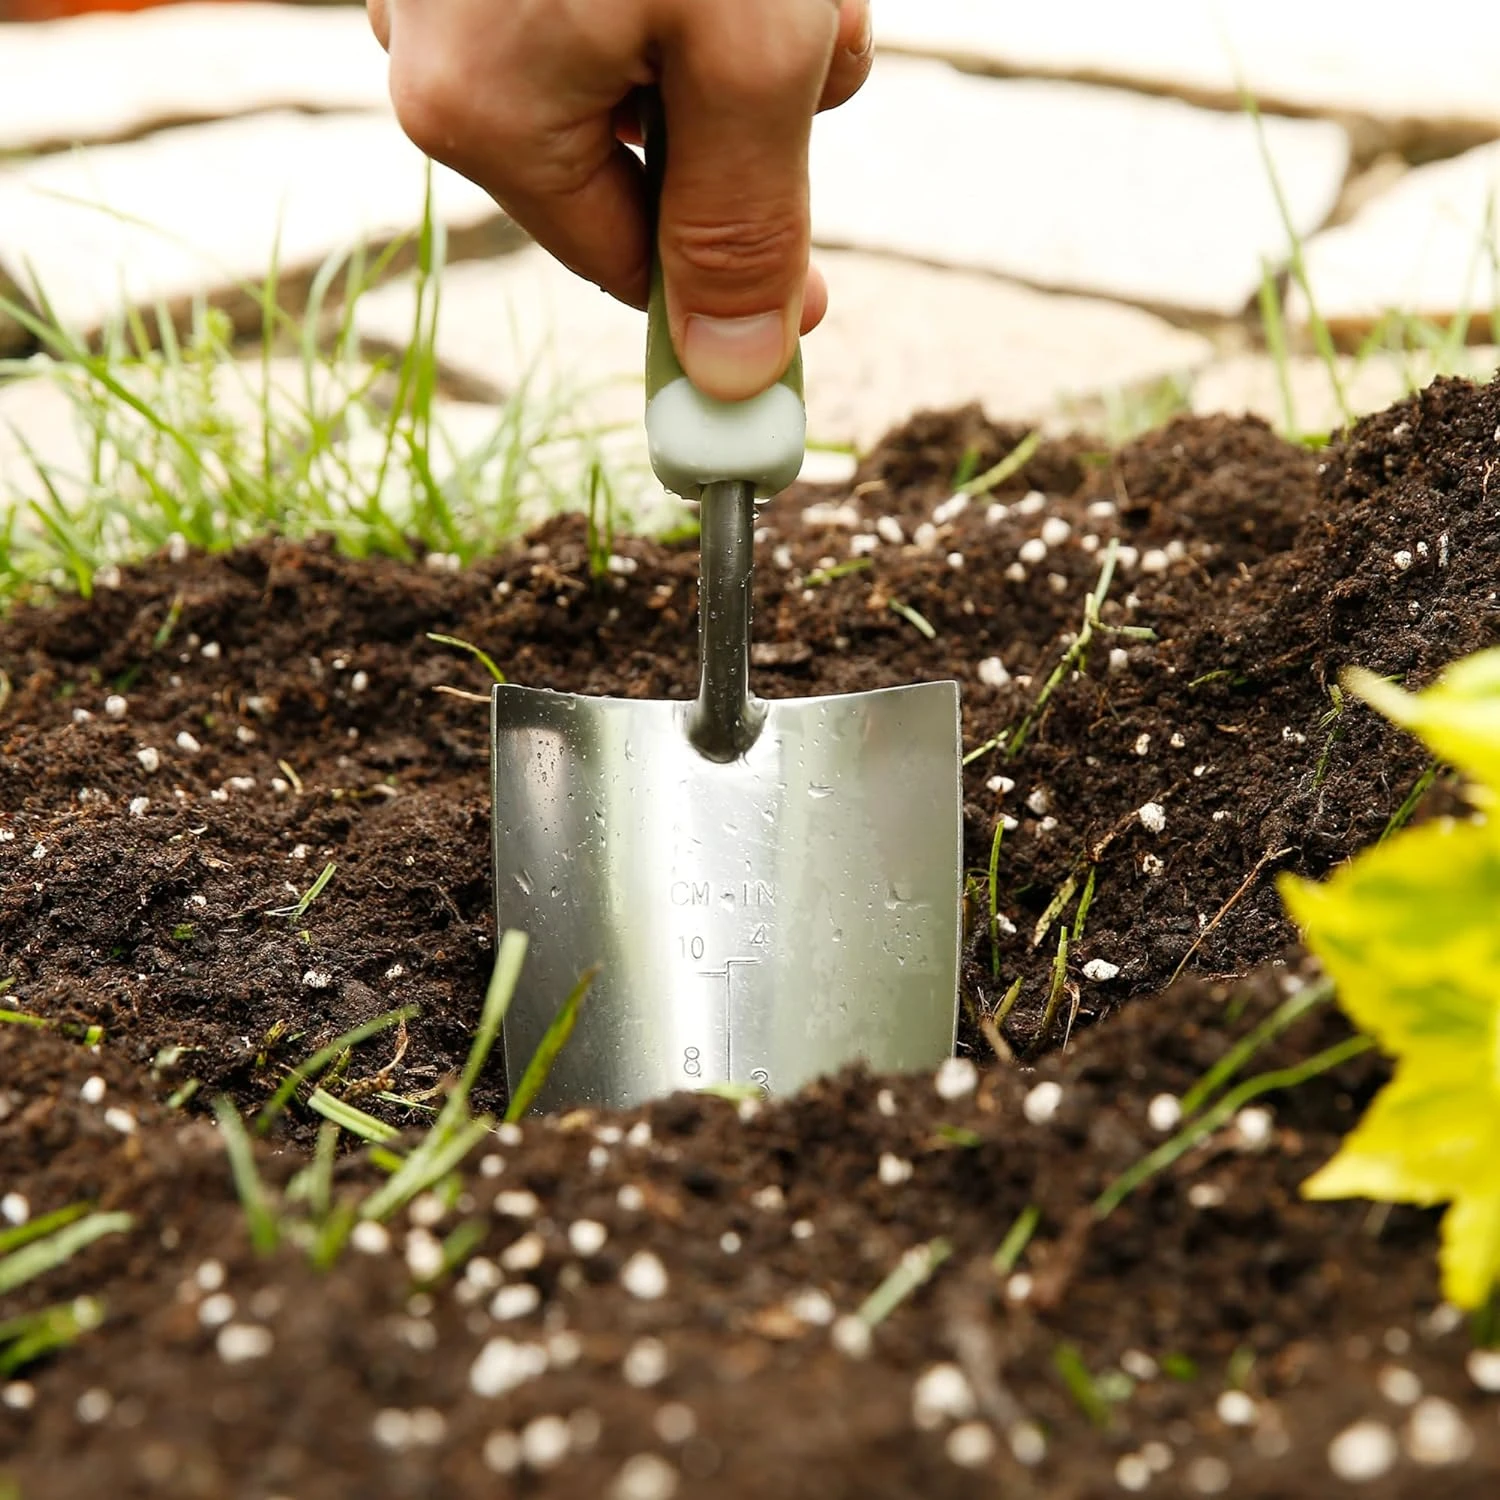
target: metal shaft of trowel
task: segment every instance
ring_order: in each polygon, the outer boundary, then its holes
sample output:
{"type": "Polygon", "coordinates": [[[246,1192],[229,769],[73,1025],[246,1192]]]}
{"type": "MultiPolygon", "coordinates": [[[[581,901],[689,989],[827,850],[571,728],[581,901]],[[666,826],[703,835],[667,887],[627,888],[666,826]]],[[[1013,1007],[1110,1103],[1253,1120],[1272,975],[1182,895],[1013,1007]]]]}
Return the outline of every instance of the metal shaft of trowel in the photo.
{"type": "Polygon", "coordinates": [[[688,735],[695,748],[708,759],[724,763],[735,760],[755,743],[765,718],[765,707],[752,699],[749,689],[749,654],[755,503],[754,484],[729,481],[705,485],[700,498],[700,636],[701,672],[699,696],[689,711],[688,735]]]}

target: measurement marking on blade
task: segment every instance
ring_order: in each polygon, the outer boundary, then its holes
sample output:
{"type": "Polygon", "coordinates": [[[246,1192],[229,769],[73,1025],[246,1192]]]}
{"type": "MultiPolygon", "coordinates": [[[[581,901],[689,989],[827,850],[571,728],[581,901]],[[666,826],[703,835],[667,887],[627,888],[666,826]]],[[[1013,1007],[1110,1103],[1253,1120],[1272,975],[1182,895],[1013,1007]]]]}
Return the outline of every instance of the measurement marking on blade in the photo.
{"type": "Polygon", "coordinates": [[[733,1050],[733,976],[735,969],[758,965],[763,961],[757,957],[736,957],[726,959],[723,968],[699,971],[701,977],[708,979],[723,979],[724,985],[725,1072],[728,1079],[732,1079],[734,1073],[733,1050]]]}

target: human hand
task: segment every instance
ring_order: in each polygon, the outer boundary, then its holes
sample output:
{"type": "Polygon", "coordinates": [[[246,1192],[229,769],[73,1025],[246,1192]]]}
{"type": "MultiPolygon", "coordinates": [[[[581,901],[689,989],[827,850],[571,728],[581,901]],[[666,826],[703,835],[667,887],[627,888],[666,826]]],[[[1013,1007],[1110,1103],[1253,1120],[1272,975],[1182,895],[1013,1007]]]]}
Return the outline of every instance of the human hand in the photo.
{"type": "Polygon", "coordinates": [[[809,262],[808,146],[813,115],[852,96],[868,74],[872,51],[868,0],[366,0],[372,27],[390,56],[390,88],[397,119],[419,149],[482,186],[532,236],[566,265],[626,303],[644,309],[648,300],[651,240],[643,172],[626,142],[639,141],[629,107],[635,88],[658,86],[672,143],[656,227],[673,341],[688,378],[705,394],[725,400],[747,399],[774,383],[790,363],[798,335],[816,326],[826,310],[826,287],[809,262]]]}

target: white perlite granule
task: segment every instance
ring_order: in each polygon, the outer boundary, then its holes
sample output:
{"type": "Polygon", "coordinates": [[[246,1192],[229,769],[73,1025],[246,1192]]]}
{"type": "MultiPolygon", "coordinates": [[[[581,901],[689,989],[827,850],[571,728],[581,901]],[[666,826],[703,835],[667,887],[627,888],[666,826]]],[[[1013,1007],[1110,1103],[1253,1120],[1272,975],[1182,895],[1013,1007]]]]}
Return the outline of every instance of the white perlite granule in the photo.
{"type": "Polygon", "coordinates": [[[576,1254],[586,1257],[596,1254],[604,1245],[608,1237],[608,1232],[605,1226],[597,1221],[586,1219],[576,1220],[569,1228],[568,1233],[569,1244],[576,1254]]]}
{"type": "Polygon", "coordinates": [[[955,1427],[949,1434],[945,1447],[950,1461],[963,1468],[981,1468],[993,1458],[996,1447],[994,1436],[990,1428],[982,1422],[970,1421],[955,1427]]]}
{"type": "Polygon", "coordinates": [[[620,1282],[630,1294],[642,1300],[654,1300],[664,1295],[668,1286],[668,1276],[662,1262],[653,1252],[644,1250],[637,1252],[627,1260],[620,1273],[620,1282]]]}
{"type": "Polygon", "coordinates": [[[831,1338],[835,1348],[846,1357],[859,1359],[868,1356],[872,1345],[871,1329],[866,1321],[855,1315],[840,1316],[831,1327],[831,1338]]]}
{"type": "Polygon", "coordinates": [[[1044,1124],[1054,1116],[1062,1101],[1063,1089],[1057,1082],[1048,1080],[1037,1084],[1027,1094],[1023,1102],[1023,1112],[1027,1120],[1034,1125],[1044,1124]]]}
{"type": "Polygon", "coordinates": [[[610,1500],[671,1500],[678,1490],[679,1478],[677,1470],[666,1460],[652,1453],[640,1453],[627,1460],[616,1477],[609,1492],[610,1500]]]}
{"type": "Polygon", "coordinates": [[[626,1383],[636,1388],[646,1388],[656,1385],[666,1376],[669,1366],[669,1357],[666,1345],[658,1338],[647,1336],[637,1339],[627,1352],[622,1363],[622,1373],[626,1383]]]}
{"type": "Polygon", "coordinates": [[[1414,1409],[1404,1432],[1404,1445],[1409,1456],[1418,1463],[1430,1466],[1444,1466],[1463,1462],[1473,1452],[1474,1438],[1468,1424],[1455,1405],[1439,1397],[1430,1396],[1421,1400],[1414,1409]]]}
{"type": "Polygon", "coordinates": [[[1398,1451],[1396,1439],[1390,1428],[1381,1422],[1365,1418],[1346,1428],[1330,1442],[1327,1454],[1328,1465],[1336,1477],[1351,1483],[1369,1482],[1384,1475],[1394,1464],[1398,1451]]]}
{"type": "Polygon", "coordinates": [[[483,1397],[495,1397],[505,1394],[541,1374],[547,1367],[548,1355],[540,1344],[514,1342],[507,1338],[494,1338],[485,1345],[471,1368],[469,1381],[472,1391],[483,1397]]]}
{"type": "Polygon", "coordinates": [[[934,1088],[939,1097],[948,1101],[956,1100],[974,1091],[978,1081],[978,1071],[972,1060],[965,1057],[950,1057],[941,1064],[935,1075],[934,1088]]]}
{"type": "Polygon", "coordinates": [[[1138,817],[1142,825],[1149,833],[1161,833],[1165,827],[1166,817],[1165,810],[1159,803],[1149,802],[1140,807],[1138,811],[1138,817]]]}
{"type": "Polygon", "coordinates": [[[967,1378],[956,1364],[941,1363],[929,1367],[915,1382],[912,1398],[912,1419],[919,1429],[930,1430],[939,1426],[946,1420],[962,1421],[972,1416],[975,1408],[974,1394],[967,1378]]]}
{"type": "Polygon", "coordinates": [[[985,685],[998,688],[1007,685],[1011,680],[1011,675],[998,655],[983,658],[977,665],[976,674],[979,681],[985,685]]]}
{"type": "Polygon", "coordinates": [[[216,1349],[224,1363],[235,1364],[266,1357],[274,1346],[274,1339],[269,1329],[255,1325],[230,1323],[221,1328],[216,1341],[216,1349]]]}

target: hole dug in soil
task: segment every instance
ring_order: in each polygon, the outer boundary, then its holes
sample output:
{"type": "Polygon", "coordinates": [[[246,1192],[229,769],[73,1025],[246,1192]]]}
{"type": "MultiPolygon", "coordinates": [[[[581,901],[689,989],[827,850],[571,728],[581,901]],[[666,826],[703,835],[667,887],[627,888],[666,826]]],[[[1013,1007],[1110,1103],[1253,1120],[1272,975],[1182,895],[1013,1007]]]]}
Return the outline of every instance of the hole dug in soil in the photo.
{"type": "MultiPolygon", "coordinates": [[[[1249,420],[1181,420],[1112,456],[1075,441],[1045,446],[994,497],[949,505],[955,469],[993,465],[1025,435],[968,411],[918,417],[868,460],[848,490],[793,490],[763,512],[755,617],[757,691],[797,695],[956,676],[963,686],[965,748],[1012,733],[965,768],[966,865],[975,877],[965,949],[963,1048],[980,1073],[879,1079],[855,1070],[758,1109],[682,1095],[628,1115],[534,1119],[481,1151],[454,1206],[428,1199],[320,1273],[295,1249],[255,1256],[207,1104],[219,1093],[254,1111],[295,1064],[345,1029],[409,1002],[421,1016],[356,1048],[330,1088],[398,1127],[419,1131],[430,1117],[380,1096],[429,1097],[462,1066],[492,963],[485,709],[433,690],[487,685],[472,662],[425,639],[434,630],[482,644],[514,681],[592,693],[684,696],[695,680],[695,551],[621,538],[622,569],[591,580],[582,520],[554,521],[509,555],[460,574],[279,543],[126,570],[119,588],[0,621],[0,977],[15,981],[1,1002],[63,1026],[0,1025],[0,1187],[34,1216],[86,1199],[137,1221],[0,1301],[0,1322],[85,1293],[104,1302],[104,1324],[0,1388],[0,1469],[28,1500],[108,1495],[303,1500],[473,1496],[955,1497],[1227,1494],[1293,1500],[1339,1492],[1329,1444],[1355,1422],[1383,1423],[1395,1445],[1362,1495],[1491,1496],[1500,1470],[1498,1403],[1466,1373],[1467,1331],[1439,1305],[1433,1214],[1298,1198],[1385,1075],[1371,1054],[1258,1104],[1098,1219],[1095,1197],[1162,1140],[1166,1106],[1309,976],[1271,882],[1283,868],[1318,876],[1381,834],[1426,770],[1420,746],[1328,688],[1349,662],[1422,685],[1449,661],[1500,640],[1500,389],[1443,380],[1313,455],[1249,420]],[[910,1249],[942,1237],[952,1254],[854,1351],[844,1322],[910,1249]],[[1073,636],[1111,538],[1120,559],[1088,659],[1017,736],[1073,636]],[[469,1273],[414,1287],[427,1242],[472,1221],[469,1273]],[[1090,870],[1093,896],[1049,1019],[1057,922],[1073,926],[1090,870]],[[989,1258],[1030,1205],[1037,1228],[1006,1275],[989,1258]],[[998,1063],[978,1025],[1020,981],[998,1063]],[[985,873],[1000,818],[999,941],[992,947],[985,873]],[[330,861],[336,875],[296,924],[279,915],[330,861]],[[853,549],[868,566],[819,583],[853,549]],[[1072,898],[1035,934],[1071,877],[1072,898]],[[930,641],[891,602],[931,623],[930,641]]],[[[1348,1035],[1326,1006],[1259,1052],[1247,1072],[1289,1066],[1348,1035]]],[[[259,1155],[278,1184],[304,1164],[319,1118],[297,1102],[259,1155]]],[[[369,1190],[383,1174],[355,1151],[340,1160],[335,1191],[369,1190]]],[[[1439,779],[1417,816],[1463,806],[1439,779]]],[[[493,1066],[474,1103],[504,1105],[493,1066]]]]}

